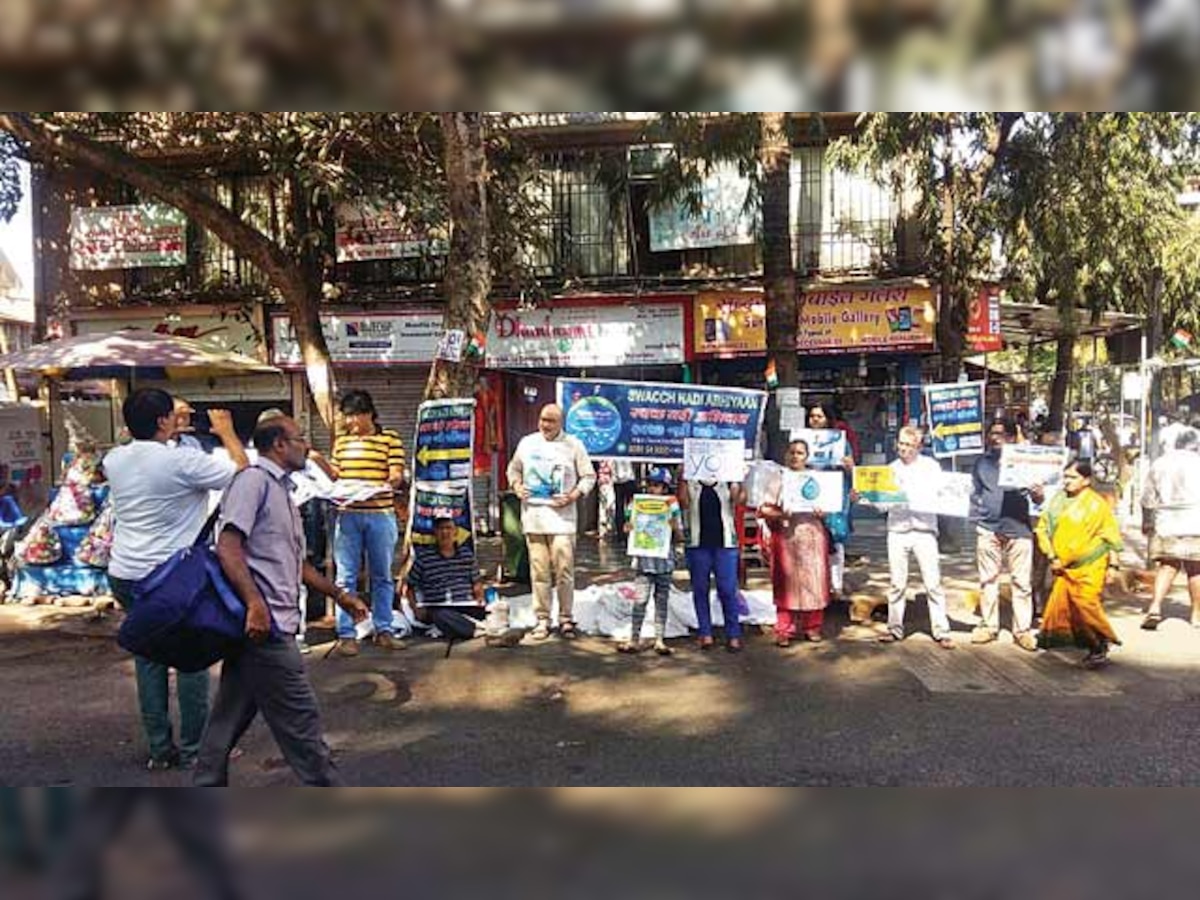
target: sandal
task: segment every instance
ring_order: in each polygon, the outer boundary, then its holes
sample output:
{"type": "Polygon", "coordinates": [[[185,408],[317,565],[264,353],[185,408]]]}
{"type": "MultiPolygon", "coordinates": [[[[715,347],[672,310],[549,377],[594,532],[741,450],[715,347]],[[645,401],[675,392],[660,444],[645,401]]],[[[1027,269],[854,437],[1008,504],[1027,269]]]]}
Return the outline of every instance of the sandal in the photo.
{"type": "Polygon", "coordinates": [[[654,652],[658,655],[664,657],[672,656],[674,653],[673,649],[660,640],[654,646],[654,652]]]}
{"type": "Polygon", "coordinates": [[[1157,614],[1150,613],[1145,616],[1141,624],[1140,629],[1148,631],[1155,631],[1162,622],[1162,616],[1157,614]]]}
{"type": "Polygon", "coordinates": [[[539,620],[536,626],[529,634],[530,640],[539,641],[543,641],[549,638],[550,633],[549,624],[543,620],[539,620]]]}
{"type": "Polygon", "coordinates": [[[791,643],[791,639],[785,636],[781,636],[776,638],[775,645],[780,648],[786,648],[790,647],[791,643]]]}
{"type": "Polygon", "coordinates": [[[577,638],[579,634],[576,624],[572,621],[568,620],[560,624],[558,629],[560,638],[567,640],[573,640],[577,638]]]}
{"type": "Polygon", "coordinates": [[[640,645],[626,641],[621,641],[616,646],[616,652],[623,654],[638,654],[641,650],[640,645]]]}
{"type": "Polygon", "coordinates": [[[710,636],[702,636],[697,640],[697,645],[700,650],[705,652],[713,650],[714,645],[714,639],[710,636]]]}
{"type": "Polygon", "coordinates": [[[886,644],[898,643],[901,639],[891,632],[886,632],[877,638],[877,643],[886,644]]]}
{"type": "Polygon", "coordinates": [[[740,653],[744,648],[742,640],[738,638],[733,638],[726,641],[726,649],[728,653],[740,653]]]}
{"type": "Polygon", "coordinates": [[[805,633],[805,639],[812,643],[820,643],[824,641],[823,634],[819,631],[810,631],[805,633]]]}

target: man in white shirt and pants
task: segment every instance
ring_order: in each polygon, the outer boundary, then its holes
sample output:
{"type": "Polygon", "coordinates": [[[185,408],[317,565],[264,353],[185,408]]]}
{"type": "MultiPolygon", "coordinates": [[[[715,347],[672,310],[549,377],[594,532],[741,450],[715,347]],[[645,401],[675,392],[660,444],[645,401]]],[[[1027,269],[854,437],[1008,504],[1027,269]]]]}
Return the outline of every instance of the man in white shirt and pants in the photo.
{"type": "MultiPolygon", "coordinates": [[[[134,441],[109,451],[102,464],[111,489],[115,525],[108,573],[113,596],[126,608],[134,602],[137,583],[177,551],[194,543],[203,526],[209,502],[209,491],[225,489],[237,471],[247,464],[245,451],[233,428],[229,411],[210,410],[212,433],[218,437],[229,453],[228,460],[212,456],[199,450],[170,443],[177,430],[174,402],[169,394],[159,389],[141,389],[128,396],[121,410],[134,441]]],[[[156,770],[194,763],[208,712],[208,673],[177,673],[176,685],[180,712],[180,742],[173,741],[169,711],[169,674],[166,666],[135,656],[139,705],[150,752],[149,769],[156,770]]]]}
{"type": "MultiPolygon", "coordinates": [[[[941,581],[938,539],[937,513],[913,510],[907,503],[888,507],[887,541],[890,583],[888,594],[888,630],[879,640],[884,643],[894,643],[903,640],[910,551],[916,558],[927,598],[932,635],[936,643],[944,649],[954,649],[947,612],[946,596],[941,581]]],[[[899,458],[890,463],[899,489],[910,498],[930,493],[942,477],[942,469],[934,459],[921,455],[922,433],[916,426],[906,425],[900,429],[897,442],[899,458]]]]}
{"type": "Polygon", "coordinates": [[[540,411],[539,431],[526,436],[520,441],[507,470],[509,484],[522,501],[522,525],[528,548],[537,625],[530,635],[533,640],[544,640],[550,633],[551,597],[553,587],[557,585],[560,636],[569,639],[578,636],[573,617],[574,567],[574,550],[577,527],[576,502],[591,490],[596,480],[594,467],[582,441],[563,432],[563,411],[557,404],[549,404],[540,411]]]}

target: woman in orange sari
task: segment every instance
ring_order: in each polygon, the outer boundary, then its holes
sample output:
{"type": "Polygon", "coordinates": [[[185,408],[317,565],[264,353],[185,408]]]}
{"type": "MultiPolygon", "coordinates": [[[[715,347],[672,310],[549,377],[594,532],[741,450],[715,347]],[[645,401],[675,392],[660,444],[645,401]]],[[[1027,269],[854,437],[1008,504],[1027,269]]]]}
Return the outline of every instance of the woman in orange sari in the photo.
{"type": "Polygon", "coordinates": [[[1039,546],[1048,558],[1054,581],[1043,615],[1039,643],[1044,647],[1071,645],[1086,647],[1089,652],[1081,662],[1086,668],[1097,668],[1107,663],[1109,644],[1121,644],[1103,610],[1101,601],[1108,565],[1109,553],[1122,549],[1120,529],[1109,504],[1091,488],[1092,465],[1083,459],[1068,463],[1063,476],[1063,490],[1049,501],[1039,521],[1036,532],[1039,546]]]}
{"type": "MultiPolygon", "coordinates": [[[[829,604],[830,584],[828,559],[830,548],[829,534],[824,523],[824,511],[790,513],[784,511],[778,498],[775,502],[762,504],[758,511],[770,527],[771,537],[769,556],[774,600],[777,611],[776,644],[786,648],[798,635],[811,642],[821,642],[825,608],[829,604]]],[[[804,440],[795,440],[789,443],[786,459],[787,469],[801,472],[808,467],[809,447],[804,440]]]]}

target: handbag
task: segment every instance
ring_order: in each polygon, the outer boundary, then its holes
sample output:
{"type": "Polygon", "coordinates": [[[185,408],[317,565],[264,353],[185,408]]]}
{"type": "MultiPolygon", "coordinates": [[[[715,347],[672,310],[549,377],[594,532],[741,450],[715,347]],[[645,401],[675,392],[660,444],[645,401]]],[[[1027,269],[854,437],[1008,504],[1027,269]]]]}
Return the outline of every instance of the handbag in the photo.
{"type": "MultiPolygon", "coordinates": [[[[185,672],[205,670],[219,660],[237,652],[245,642],[246,607],[226,578],[209,540],[220,510],[211,515],[193,545],[177,551],[134,586],[132,603],[118,633],[118,645],[134,654],[185,672]]],[[[272,620],[272,637],[276,633],[272,620]]]]}

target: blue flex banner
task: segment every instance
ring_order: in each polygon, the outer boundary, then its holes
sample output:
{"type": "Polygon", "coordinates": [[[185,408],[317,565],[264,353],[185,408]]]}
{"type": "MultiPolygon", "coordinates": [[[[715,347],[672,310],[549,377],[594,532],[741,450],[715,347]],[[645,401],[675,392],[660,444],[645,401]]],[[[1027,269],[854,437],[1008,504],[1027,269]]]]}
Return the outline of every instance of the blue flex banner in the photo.
{"type": "Polygon", "coordinates": [[[438,517],[452,518],[457,525],[457,543],[473,542],[472,485],[473,420],[475,399],[455,399],[423,401],[418,409],[415,437],[411,456],[413,477],[410,505],[410,533],[412,544],[429,545],[435,543],[433,524],[438,517]]]}
{"type": "Polygon", "coordinates": [[[582,379],[558,379],[557,398],[564,411],[564,430],[581,440],[591,456],[645,462],[682,463],[685,438],[743,441],[749,459],[753,454],[764,417],[767,396],[766,392],[717,386],[582,379]]]}

